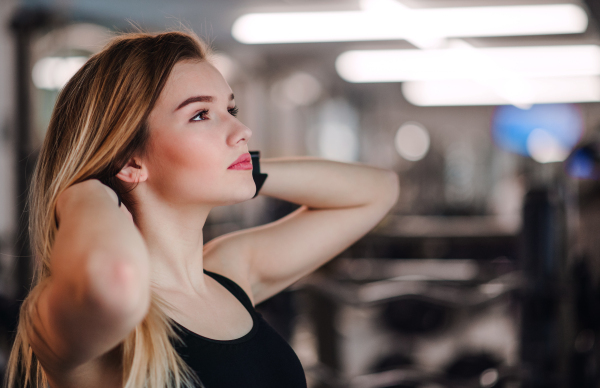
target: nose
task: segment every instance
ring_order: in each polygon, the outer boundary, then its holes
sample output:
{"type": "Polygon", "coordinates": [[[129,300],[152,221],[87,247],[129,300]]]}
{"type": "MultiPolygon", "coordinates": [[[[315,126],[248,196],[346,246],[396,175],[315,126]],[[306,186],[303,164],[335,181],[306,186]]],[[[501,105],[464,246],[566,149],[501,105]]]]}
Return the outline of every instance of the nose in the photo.
{"type": "Polygon", "coordinates": [[[237,119],[232,117],[233,121],[233,127],[228,137],[228,141],[229,145],[233,146],[238,145],[242,142],[246,144],[252,135],[252,131],[237,119]]]}

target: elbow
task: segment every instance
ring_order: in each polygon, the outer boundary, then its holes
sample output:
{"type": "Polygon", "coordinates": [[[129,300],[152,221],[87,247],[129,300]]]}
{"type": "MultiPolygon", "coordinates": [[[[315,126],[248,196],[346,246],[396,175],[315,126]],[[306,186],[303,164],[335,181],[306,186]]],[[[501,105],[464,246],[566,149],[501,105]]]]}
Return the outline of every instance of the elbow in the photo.
{"type": "Polygon", "coordinates": [[[87,273],[87,300],[101,310],[106,312],[107,316],[124,321],[137,322],[141,321],[148,311],[150,300],[149,272],[147,266],[143,266],[131,259],[123,260],[113,256],[99,255],[88,260],[87,273]]]}

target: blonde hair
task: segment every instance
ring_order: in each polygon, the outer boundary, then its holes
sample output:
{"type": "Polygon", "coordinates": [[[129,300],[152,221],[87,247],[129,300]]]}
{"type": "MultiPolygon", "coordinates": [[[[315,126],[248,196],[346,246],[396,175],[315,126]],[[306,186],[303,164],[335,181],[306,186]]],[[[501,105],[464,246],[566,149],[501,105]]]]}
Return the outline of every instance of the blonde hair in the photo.
{"type": "MultiPolygon", "coordinates": [[[[115,189],[136,220],[136,207],[128,187],[114,176],[134,154],[144,155],[149,134],[147,119],[161,92],[174,65],[182,60],[206,60],[209,48],[193,33],[166,32],[156,34],[144,33],[128,33],[113,38],[102,51],[92,56],[63,88],[56,103],[33,176],[28,200],[30,240],[35,261],[34,278],[31,291],[22,306],[15,340],[8,363],[6,383],[8,388],[19,387],[44,388],[48,386],[47,376],[32,350],[29,339],[33,329],[31,317],[36,313],[36,300],[51,272],[50,259],[56,232],[55,209],[58,196],[71,185],[94,178],[115,189]]],[[[121,344],[123,384],[125,388],[178,388],[192,386],[196,382],[194,374],[177,353],[170,341],[178,338],[165,311],[166,305],[153,293],[149,311],[144,319],[121,344]]]]}

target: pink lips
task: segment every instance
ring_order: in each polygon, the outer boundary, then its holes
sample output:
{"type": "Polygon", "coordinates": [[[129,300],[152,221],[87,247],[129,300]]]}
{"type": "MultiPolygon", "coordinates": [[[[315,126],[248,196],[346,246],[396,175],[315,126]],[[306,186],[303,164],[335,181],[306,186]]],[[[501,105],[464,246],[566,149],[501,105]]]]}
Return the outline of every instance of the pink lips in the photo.
{"type": "Polygon", "coordinates": [[[251,157],[249,153],[247,153],[242,155],[228,167],[228,169],[239,170],[245,170],[252,169],[251,157]]]}

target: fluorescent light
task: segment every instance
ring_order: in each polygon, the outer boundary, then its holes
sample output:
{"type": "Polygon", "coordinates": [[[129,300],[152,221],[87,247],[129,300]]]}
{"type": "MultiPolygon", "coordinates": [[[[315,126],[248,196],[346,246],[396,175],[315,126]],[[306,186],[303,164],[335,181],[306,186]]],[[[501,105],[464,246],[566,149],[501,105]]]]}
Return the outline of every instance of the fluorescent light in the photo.
{"type": "Polygon", "coordinates": [[[336,61],[336,68],[340,76],[350,82],[397,82],[419,80],[480,78],[527,77],[583,76],[600,74],[600,46],[592,45],[574,45],[569,46],[506,47],[496,48],[423,50],[373,50],[349,51],[340,55],[336,61]]]}
{"type": "Polygon", "coordinates": [[[391,7],[387,1],[384,6],[371,6],[359,11],[308,12],[266,13],[254,13],[243,15],[234,22],[231,34],[240,42],[250,44],[353,41],[384,40],[461,37],[536,35],[581,33],[586,30],[588,22],[586,13],[582,8],[574,4],[529,5],[449,8],[411,9],[401,6],[391,7]]]}
{"type": "Polygon", "coordinates": [[[402,86],[408,100],[417,105],[485,105],[510,104],[525,108],[534,103],[597,101],[596,76],[600,75],[600,46],[592,45],[474,48],[462,42],[455,42],[458,46],[453,48],[433,50],[375,50],[349,51],[340,55],[336,61],[336,68],[340,76],[350,82],[390,82],[423,81],[402,86]],[[580,85],[582,79],[592,79],[591,84],[580,85]],[[558,86],[564,93],[558,93],[549,84],[558,86]],[[548,80],[554,77],[561,78],[554,81],[548,80]]]}
{"type": "MultiPolygon", "coordinates": [[[[402,83],[402,91],[405,98],[411,103],[418,106],[457,106],[480,105],[502,105],[513,104],[510,100],[500,95],[494,90],[474,80],[437,80],[433,81],[414,81],[402,83]]],[[[529,104],[593,102],[600,102],[600,77],[594,76],[577,77],[533,78],[523,80],[524,85],[520,85],[528,92],[529,104]]]]}

